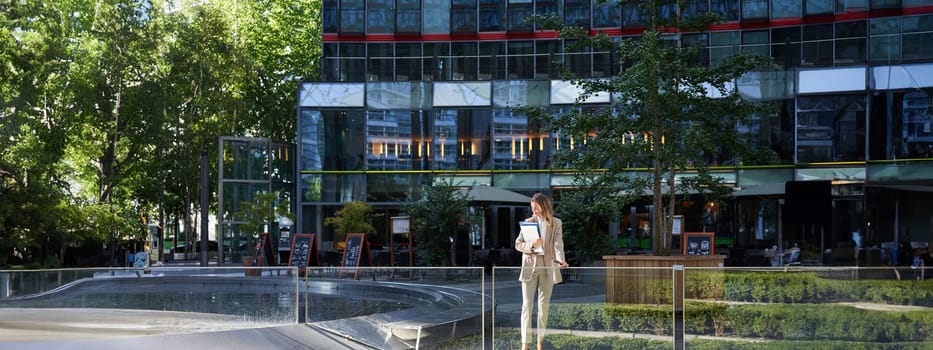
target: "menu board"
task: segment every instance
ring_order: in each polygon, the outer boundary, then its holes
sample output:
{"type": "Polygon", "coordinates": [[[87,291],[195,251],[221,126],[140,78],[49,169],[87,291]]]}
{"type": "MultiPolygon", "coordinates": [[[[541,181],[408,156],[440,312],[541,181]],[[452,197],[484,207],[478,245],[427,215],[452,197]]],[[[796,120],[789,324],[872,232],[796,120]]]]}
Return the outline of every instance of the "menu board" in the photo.
{"type": "Polygon", "coordinates": [[[275,266],[275,253],[274,253],[269,233],[261,233],[258,238],[252,259],[252,266],[275,266]]]}
{"type": "MultiPolygon", "coordinates": [[[[340,271],[339,277],[346,273],[350,267],[371,266],[371,260],[368,244],[365,233],[355,233],[353,234],[347,234],[345,248],[342,260],[341,266],[345,268],[340,271]]],[[[355,278],[358,278],[358,269],[353,269],[355,278]]]]}
{"type": "Polygon", "coordinates": [[[288,266],[298,266],[299,276],[305,276],[307,273],[307,266],[320,266],[316,242],[316,234],[304,234],[300,233],[294,235],[291,246],[290,255],[288,262],[288,266]]]}
{"type": "Polygon", "coordinates": [[[683,238],[682,247],[684,255],[711,255],[715,254],[715,241],[713,232],[684,232],[682,235],[683,238]]]}

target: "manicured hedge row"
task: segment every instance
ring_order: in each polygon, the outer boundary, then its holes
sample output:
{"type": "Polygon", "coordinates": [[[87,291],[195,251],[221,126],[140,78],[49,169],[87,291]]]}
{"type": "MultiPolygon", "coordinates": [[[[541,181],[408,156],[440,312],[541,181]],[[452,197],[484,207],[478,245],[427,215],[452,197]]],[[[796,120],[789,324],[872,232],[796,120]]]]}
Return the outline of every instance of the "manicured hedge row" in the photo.
{"type": "Polygon", "coordinates": [[[903,305],[913,305],[933,307],[933,279],[921,280],[842,280],[819,277],[815,272],[730,272],[724,273],[722,288],[717,287],[711,282],[694,282],[687,276],[687,295],[697,299],[705,299],[768,303],[823,303],[849,301],[856,301],[903,305]]]}
{"type": "MultiPolygon", "coordinates": [[[[734,304],[688,301],[685,310],[685,329],[688,334],[753,338],[805,340],[823,340],[885,343],[896,342],[933,341],[933,312],[925,311],[871,311],[844,305],[792,304],[734,304]]],[[[642,334],[670,335],[672,331],[672,310],[670,306],[634,305],[555,304],[551,306],[549,327],[563,329],[630,332],[642,334]]]]}
{"type": "MultiPolygon", "coordinates": [[[[837,341],[789,341],[785,340],[765,341],[746,341],[702,339],[687,339],[686,344],[688,349],[697,350],[774,350],[797,349],[830,350],[913,350],[930,349],[930,345],[920,342],[882,343],[847,342],[837,341]]],[[[581,349],[602,350],[664,350],[671,349],[673,338],[663,340],[614,336],[584,336],[564,334],[552,334],[545,338],[545,348],[560,350],[577,350],[581,349]]],[[[492,348],[498,350],[507,350],[520,349],[520,334],[516,331],[498,331],[492,348]]],[[[467,340],[461,339],[431,347],[438,350],[470,349],[480,342],[477,335],[467,340]]]]}
{"type": "Polygon", "coordinates": [[[838,340],[868,342],[933,341],[933,312],[925,311],[895,312],[866,310],[844,305],[796,305],[732,305],[725,310],[726,333],[742,337],[757,337],[773,339],[815,340],[838,340]]]}

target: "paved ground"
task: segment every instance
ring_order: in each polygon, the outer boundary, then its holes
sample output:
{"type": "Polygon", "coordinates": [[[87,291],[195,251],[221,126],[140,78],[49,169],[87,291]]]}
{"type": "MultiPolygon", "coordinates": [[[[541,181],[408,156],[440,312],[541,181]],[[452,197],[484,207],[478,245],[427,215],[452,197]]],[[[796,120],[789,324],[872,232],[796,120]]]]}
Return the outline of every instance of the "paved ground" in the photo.
{"type": "Polygon", "coordinates": [[[273,325],[244,322],[239,317],[223,315],[158,311],[101,309],[0,309],[0,349],[20,350],[91,349],[99,350],[118,349],[148,350],[183,349],[303,349],[340,350],[372,349],[355,342],[305,325],[273,325]]]}

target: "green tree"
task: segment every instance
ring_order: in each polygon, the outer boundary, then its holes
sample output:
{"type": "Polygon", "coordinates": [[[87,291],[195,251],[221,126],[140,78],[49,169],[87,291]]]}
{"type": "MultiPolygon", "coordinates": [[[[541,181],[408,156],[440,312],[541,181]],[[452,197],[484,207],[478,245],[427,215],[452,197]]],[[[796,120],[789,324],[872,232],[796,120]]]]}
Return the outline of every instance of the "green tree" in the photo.
{"type": "Polygon", "coordinates": [[[411,217],[411,230],[424,266],[445,266],[450,264],[450,239],[454,237],[462,219],[467,215],[466,211],[470,198],[466,192],[458,190],[450,181],[443,180],[438,183],[422,187],[419,199],[409,198],[410,204],[405,208],[405,212],[411,217]]]}
{"type": "MultiPolygon", "coordinates": [[[[184,231],[193,234],[196,209],[216,203],[199,203],[199,160],[203,152],[209,155],[211,168],[216,167],[218,136],[225,135],[259,136],[288,141],[294,139],[296,75],[314,80],[320,53],[319,2],[307,0],[255,1],[224,0],[204,2],[149,0],[65,0],[57,1],[0,1],[0,167],[12,175],[6,178],[0,214],[0,263],[15,250],[29,260],[41,259],[44,245],[53,240],[64,242],[98,238],[107,241],[134,237],[141,213],[158,218],[155,208],[161,204],[169,216],[184,221],[184,231]],[[78,219],[82,215],[96,215],[106,208],[108,224],[102,225],[78,219]]],[[[211,176],[210,188],[216,188],[216,176],[211,176]]]]}
{"type": "Polygon", "coordinates": [[[596,187],[585,187],[562,192],[559,205],[555,206],[555,215],[562,220],[566,246],[574,249],[574,260],[570,263],[577,265],[600,259],[604,255],[608,254],[611,247],[608,237],[608,223],[613,219],[614,208],[607,206],[608,201],[593,201],[594,198],[602,198],[610,194],[605,192],[606,188],[596,187]]]}
{"type": "Polygon", "coordinates": [[[239,211],[235,214],[238,219],[243,221],[239,226],[241,231],[251,234],[252,238],[257,238],[263,228],[267,226],[271,227],[272,222],[280,217],[285,217],[290,220],[294,221],[296,217],[290,210],[290,201],[280,191],[276,192],[254,194],[252,201],[247,201],[241,202],[239,211]]]}
{"type": "Polygon", "coordinates": [[[368,203],[352,201],[347,203],[331,217],[325,218],[325,224],[334,227],[335,231],[334,241],[338,244],[345,242],[346,235],[350,233],[364,233],[368,235],[368,239],[373,240],[376,231],[372,223],[372,217],[373,209],[368,203]]]}
{"type": "Polygon", "coordinates": [[[562,66],[563,75],[583,90],[581,100],[602,92],[614,95],[612,106],[592,110],[580,108],[558,115],[536,108],[522,108],[531,116],[544,121],[554,131],[575,136],[579,147],[562,148],[554,157],[553,166],[578,170],[577,183],[602,195],[593,199],[600,207],[618,209],[644,195],[651,196],[653,209],[652,248],[655,255],[670,255],[672,221],[678,199],[691,190],[709,194],[711,199],[724,192],[722,181],[710,174],[710,163],[735,161],[757,162],[770,158],[767,150],[758,150],[748,136],[738,131],[754,117],[766,112],[768,105],[743,98],[734,87],[735,80],[752,69],[765,67],[763,59],[738,54],[707,66],[698,60],[697,49],[681,42],[679,31],[701,31],[716,21],[715,16],[680,17],[674,0],[637,1],[638,10],[646,15],[647,27],[640,37],[614,41],[603,33],[592,37],[582,28],[562,25],[556,17],[537,16],[532,19],[549,28],[555,28],[565,40],[576,43],[575,47],[609,51],[617,56],[622,69],[620,73],[607,79],[590,79],[575,77],[562,66]],[[689,177],[680,178],[681,173],[690,173],[689,177]]]}

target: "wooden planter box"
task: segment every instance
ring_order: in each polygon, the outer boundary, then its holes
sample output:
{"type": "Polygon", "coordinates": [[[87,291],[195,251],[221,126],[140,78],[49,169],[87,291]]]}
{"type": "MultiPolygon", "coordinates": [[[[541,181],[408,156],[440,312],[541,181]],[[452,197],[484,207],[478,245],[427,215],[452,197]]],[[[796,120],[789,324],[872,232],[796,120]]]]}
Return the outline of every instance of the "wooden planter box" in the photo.
{"type": "Polygon", "coordinates": [[[687,267],[722,268],[726,257],[718,255],[702,256],[664,256],[642,255],[615,255],[602,257],[606,264],[606,303],[631,304],[658,304],[658,295],[670,299],[672,290],[674,294],[673,302],[676,309],[681,309],[683,305],[683,270],[673,270],[673,266],[680,265],[687,267]]]}

